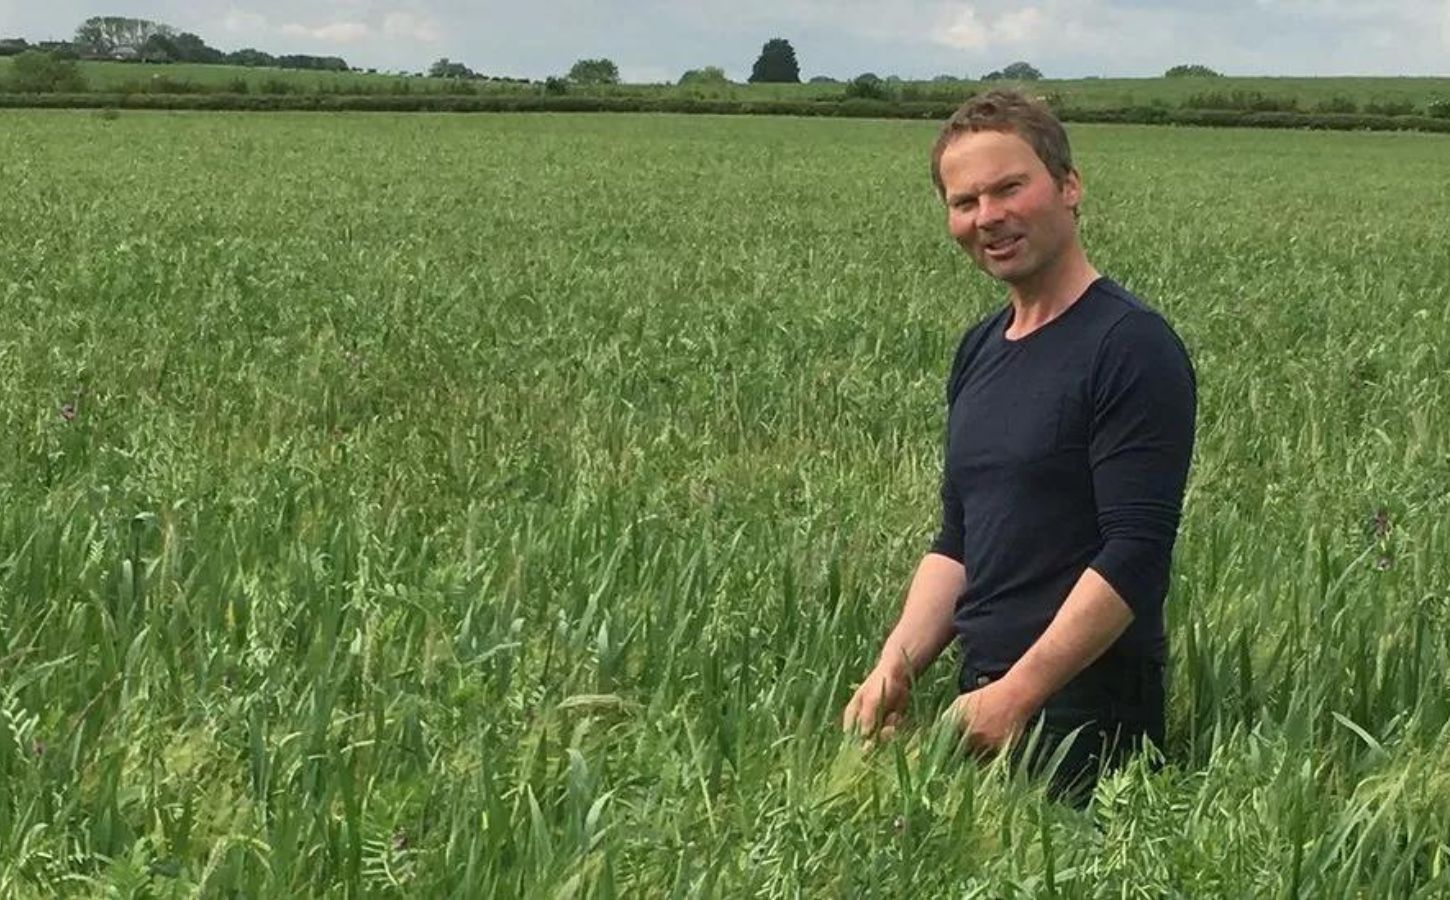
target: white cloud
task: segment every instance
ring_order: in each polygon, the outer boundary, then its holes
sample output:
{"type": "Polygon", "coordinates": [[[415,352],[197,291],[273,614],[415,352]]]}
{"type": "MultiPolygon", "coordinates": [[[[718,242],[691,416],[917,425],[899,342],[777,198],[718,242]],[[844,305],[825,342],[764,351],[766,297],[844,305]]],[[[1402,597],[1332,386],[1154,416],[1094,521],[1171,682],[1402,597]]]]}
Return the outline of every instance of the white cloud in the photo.
{"type": "Polygon", "coordinates": [[[310,27],[295,23],[283,24],[279,30],[282,34],[292,37],[308,38],[329,43],[342,44],[356,43],[371,36],[371,29],[367,24],[352,22],[337,22],[315,27],[310,27]]]}
{"type": "Polygon", "coordinates": [[[1008,43],[1026,43],[1039,38],[1048,22],[1046,17],[1038,7],[1029,6],[1008,12],[1000,17],[996,24],[996,30],[1001,39],[1008,43]]]}
{"type": "Polygon", "coordinates": [[[986,25],[973,7],[967,6],[949,16],[945,25],[934,33],[935,40],[948,46],[966,50],[977,50],[985,48],[992,41],[986,25]]]}
{"type": "Polygon", "coordinates": [[[288,37],[334,44],[357,44],[381,38],[398,39],[428,44],[437,43],[443,38],[443,30],[431,16],[403,11],[394,11],[379,15],[368,15],[365,0],[332,0],[335,7],[352,7],[352,17],[346,20],[314,25],[291,22],[273,26],[265,15],[250,10],[229,8],[222,24],[226,31],[233,34],[274,32],[288,37]]]}
{"type": "MultiPolygon", "coordinates": [[[[1158,59],[1164,47],[1172,46],[1193,30],[1193,12],[1141,6],[1127,7],[1114,0],[1041,0],[1030,6],[1009,5],[999,0],[963,1],[939,3],[934,27],[918,38],[957,51],[969,52],[989,65],[1000,65],[1013,59],[1031,59],[1052,78],[1065,75],[1051,64],[1100,57],[1112,58],[1122,71],[1162,65],[1158,59]]],[[[1203,40],[1200,36],[1194,45],[1203,50],[1203,40]]]]}
{"type": "Polygon", "coordinates": [[[261,31],[267,27],[267,20],[265,16],[251,11],[230,8],[223,21],[223,26],[228,33],[241,33],[261,31]]]}
{"type": "Polygon", "coordinates": [[[442,39],[442,30],[434,20],[425,16],[419,16],[406,12],[391,12],[384,17],[382,32],[388,37],[408,39],[423,43],[436,43],[442,39]]]}
{"type": "Polygon", "coordinates": [[[1071,30],[1061,17],[1065,11],[1059,8],[1060,4],[1052,4],[1053,9],[1046,12],[1039,6],[1015,7],[993,13],[980,11],[977,4],[965,3],[944,4],[938,16],[938,25],[924,36],[936,43],[964,50],[979,50],[995,48],[1012,49],[1032,46],[1044,40],[1050,40],[1053,32],[1062,32],[1071,30]]]}

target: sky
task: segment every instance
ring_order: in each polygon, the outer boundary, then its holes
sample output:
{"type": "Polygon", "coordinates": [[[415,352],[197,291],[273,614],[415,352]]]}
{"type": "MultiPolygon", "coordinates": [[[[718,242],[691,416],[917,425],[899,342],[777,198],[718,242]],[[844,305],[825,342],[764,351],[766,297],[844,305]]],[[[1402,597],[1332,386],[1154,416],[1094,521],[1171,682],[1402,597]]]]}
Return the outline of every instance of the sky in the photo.
{"type": "Polygon", "coordinates": [[[536,78],[564,74],[577,59],[606,57],[616,61],[625,82],[675,81],[687,69],[718,64],[735,80],[744,80],[764,41],[781,36],[794,45],[804,78],[819,75],[848,78],[867,71],[917,80],[942,75],[974,78],[1017,60],[1028,60],[1050,78],[1155,76],[1176,63],[1201,63],[1231,75],[1450,75],[1450,0],[913,0],[593,0],[522,2],[443,0],[124,0],[120,3],[79,0],[0,0],[0,38],[65,39],[90,15],[120,15],[151,19],[197,34],[224,52],[251,46],[274,54],[299,53],[343,56],[352,66],[418,72],[443,56],[490,75],[536,78]]]}

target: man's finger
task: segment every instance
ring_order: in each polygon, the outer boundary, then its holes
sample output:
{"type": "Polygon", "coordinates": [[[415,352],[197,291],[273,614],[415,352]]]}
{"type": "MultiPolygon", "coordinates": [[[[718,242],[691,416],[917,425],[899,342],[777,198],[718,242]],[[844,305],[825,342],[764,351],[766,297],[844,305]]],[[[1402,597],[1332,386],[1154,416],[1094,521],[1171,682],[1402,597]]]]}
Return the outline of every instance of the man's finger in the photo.
{"type": "Polygon", "coordinates": [[[972,704],[969,700],[969,694],[962,694],[948,708],[942,718],[962,733],[964,738],[971,732],[972,704]]]}
{"type": "Polygon", "coordinates": [[[963,719],[960,700],[949,705],[941,715],[940,720],[944,723],[949,723],[956,726],[960,726],[963,719]]]}
{"type": "Polygon", "coordinates": [[[861,701],[857,717],[857,727],[864,736],[868,736],[876,730],[879,702],[875,693],[869,689],[863,689],[861,701]]]}
{"type": "Polygon", "coordinates": [[[896,733],[903,719],[902,715],[898,712],[893,711],[886,715],[879,731],[879,736],[880,740],[885,741],[890,740],[896,733]]]}

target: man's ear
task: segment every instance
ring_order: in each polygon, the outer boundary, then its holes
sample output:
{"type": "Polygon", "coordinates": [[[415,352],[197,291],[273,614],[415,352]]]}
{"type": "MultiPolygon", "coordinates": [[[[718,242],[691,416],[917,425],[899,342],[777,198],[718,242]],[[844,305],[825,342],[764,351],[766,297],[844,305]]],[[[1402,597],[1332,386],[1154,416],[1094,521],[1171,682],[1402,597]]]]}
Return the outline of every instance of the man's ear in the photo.
{"type": "Polygon", "coordinates": [[[1084,190],[1080,174],[1073,168],[1068,170],[1061,183],[1060,189],[1065,204],[1076,211],[1080,205],[1083,198],[1084,190]]]}

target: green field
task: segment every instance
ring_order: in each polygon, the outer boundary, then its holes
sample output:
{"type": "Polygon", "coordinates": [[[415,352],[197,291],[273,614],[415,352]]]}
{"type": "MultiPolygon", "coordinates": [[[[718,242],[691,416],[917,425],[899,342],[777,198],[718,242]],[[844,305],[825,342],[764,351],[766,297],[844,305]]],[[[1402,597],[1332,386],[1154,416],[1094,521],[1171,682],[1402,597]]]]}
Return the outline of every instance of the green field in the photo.
{"type": "MultiPolygon", "coordinates": [[[[1348,101],[1361,108],[1374,104],[1409,104],[1422,113],[1434,101],[1450,102],[1450,78],[1394,77],[1297,78],[1291,77],[1230,77],[1222,78],[1133,78],[1045,80],[1028,84],[1029,89],[1076,109],[1107,109],[1159,105],[1179,107],[1192,98],[1246,92],[1281,101],[1292,100],[1306,113],[1329,101],[1348,101]]],[[[86,61],[79,64],[89,90],[101,92],[166,90],[229,91],[244,85],[249,92],[344,93],[412,93],[537,94],[542,85],[499,81],[463,81],[367,73],[327,72],[187,64],[155,65],[86,61]]],[[[844,94],[845,84],[728,84],[718,85],[672,85],[630,84],[575,87],[575,92],[590,96],[627,97],[679,97],[736,101],[838,99],[844,94]]],[[[965,80],[951,83],[903,82],[889,87],[900,99],[950,101],[992,88],[993,83],[965,80]]],[[[11,60],[0,57],[0,82],[6,77],[11,60]]]]}
{"type": "Polygon", "coordinates": [[[839,734],[839,710],[874,657],[935,526],[944,376],[958,335],[1003,298],[948,241],[926,169],[930,123],[652,116],[181,115],[0,112],[0,304],[0,897],[499,896],[1441,897],[1450,894],[1450,201],[1445,137],[1080,126],[1071,131],[1086,179],[1085,236],[1097,264],[1166,312],[1192,351],[1200,383],[1199,437],[1168,607],[1173,661],[1168,764],[1159,775],[1135,768],[1104,782],[1086,814],[1047,802],[1038,786],[956,758],[934,719],[952,700],[952,664],[941,662],[915,692],[915,729],[869,754],[839,734]]]}

